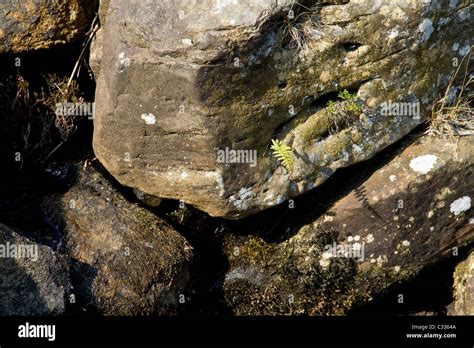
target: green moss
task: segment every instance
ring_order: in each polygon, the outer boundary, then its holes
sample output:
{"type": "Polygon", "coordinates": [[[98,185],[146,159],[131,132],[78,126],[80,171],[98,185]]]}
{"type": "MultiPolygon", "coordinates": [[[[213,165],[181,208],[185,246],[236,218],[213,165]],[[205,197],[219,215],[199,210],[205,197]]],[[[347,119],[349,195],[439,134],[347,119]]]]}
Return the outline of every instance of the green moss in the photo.
{"type": "Polygon", "coordinates": [[[350,137],[348,137],[349,131],[345,130],[340,133],[336,134],[326,142],[324,144],[320,151],[323,154],[327,154],[333,158],[333,159],[337,159],[343,150],[346,150],[350,142],[350,137]]]}

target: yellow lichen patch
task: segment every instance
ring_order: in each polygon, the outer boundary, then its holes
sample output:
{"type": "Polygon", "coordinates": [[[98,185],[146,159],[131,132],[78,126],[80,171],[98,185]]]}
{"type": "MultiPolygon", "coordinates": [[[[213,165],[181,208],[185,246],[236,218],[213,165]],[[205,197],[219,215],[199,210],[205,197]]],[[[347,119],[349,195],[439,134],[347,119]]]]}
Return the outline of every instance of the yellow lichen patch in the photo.
{"type": "Polygon", "coordinates": [[[248,261],[252,263],[256,263],[259,261],[263,261],[267,259],[271,253],[270,252],[270,248],[268,244],[260,238],[256,237],[251,237],[247,243],[243,247],[241,251],[243,257],[247,258],[248,261]]]}
{"type": "Polygon", "coordinates": [[[93,10],[79,4],[78,0],[59,0],[52,4],[49,2],[43,2],[39,3],[31,0],[29,0],[12,7],[9,13],[5,16],[5,20],[13,23],[8,29],[4,28],[0,34],[0,38],[7,36],[10,39],[0,45],[0,51],[21,52],[31,50],[43,49],[48,48],[54,45],[68,42],[77,38],[81,33],[85,33],[88,29],[93,16],[93,10]],[[54,6],[54,14],[51,13],[54,6]]]}
{"type": "Polygon", "coordinates": [[[24,19],[24,14],[22,12],[12,11],[6,15],[6,19],[12,19],[18,21],[23,21],[24,19]]]}

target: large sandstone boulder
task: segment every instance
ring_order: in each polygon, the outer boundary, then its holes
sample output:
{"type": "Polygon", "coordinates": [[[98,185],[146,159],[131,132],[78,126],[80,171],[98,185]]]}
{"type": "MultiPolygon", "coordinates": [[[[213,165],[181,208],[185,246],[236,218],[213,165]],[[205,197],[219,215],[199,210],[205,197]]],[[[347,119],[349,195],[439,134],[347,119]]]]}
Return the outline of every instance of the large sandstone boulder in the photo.
{"type": "Polygon", "coordinates": [[[387,290],[390,286],[411,278],[426,266],[431,265],[449,255],[459,255],[460,248],[474,242],[474,232],[472,200],[474,196],[474,150],[472,137],[463,139],[456,144],[433,138],[425,138],[414,142],[360,183],[355,179],[356,188],[347,194],[335,191],[334,185],[327,189],[323,187],[312,197],[303,197],[292,202],[299,218],[295,222],[290,209],[272,212],[274,221],[267,229],[259,232],[257,226],[234,235],[226,233],[223,243],[229,266],[223,285],[227,306],[240,315],[312,314],[317,315],[341,315],[387,290]],[[321,208],[317,201],[328,205],[321,208]],[[275,214],[283,217],[275,221],[275,214]]]}
{"type": "Polygon", "coordinates": [[[96,10],[98,1],[96,0],[59,0],[55,1],[41,0],[26,0],[24,1],[12,0],[0,2],[0,52],[15,53],[26,51],[48,48],[58,44],[63,44],[78,39],[88,31],[96,10]]]}
{"type": "Polygon", "coordinates": [[[467,259],[460,263],[456,268],[454,276],[454,298],[455,300],[448,310],[448,315],[474,315],[474,252],[471,252],[467,259]]]}
{"type": "Polygon", "coordinates": [[[173,314],[185,308],[191,286],[194,261],[192,248],[183,237],[165,222],[151,213],[127,201],[101,174],[91,167],[85,168],[80,164],[71,168],[65,167],[57,168],[56,173],[63,178],[69,177],[68,171],[72,170],[77,177],[73,186],[64,195],[56,195],[45,198],[43,205],[46,218],[63,233],[64,252],[73,259],[72,275],[76,300],[81,307],[98,311],[107,315],[173,314]]]}
{"type": "Polygon", "coordinates": [[[71,291],[71,285],[69,277],[69,263],[67,258],[55,252],[51,248],[36,243],[20,235],[3,224],[0,224],[0,316],[11,315],[55,315],[64,314],[71,291]]]}
{"type": "Polygon", "coordinates": [[[236,2],[212,0],[190,2],[182,0],[118,0],[110,3],[103,35],[102,60],[96,95],[94,147],[97,156],[111,174],[122,184],[159,197],[181,199],[214,216],[238,218],[281,203],[321,184],[338,169],[367,159],[405,135],[425,120],[430,106],[472,44],[473,30],[471,11],[474,5],[469,0],[439,1],[374,0],[326,1],[249,0],[236,2]],[[271,140],[279,138],[292,148],[291,165],[288,171],[272,156],[271,140]],[[337,95],[347,89],[346,101],[337,95]],[[240,151],[240,158],[233,157],[232,151],[240,151]]]}

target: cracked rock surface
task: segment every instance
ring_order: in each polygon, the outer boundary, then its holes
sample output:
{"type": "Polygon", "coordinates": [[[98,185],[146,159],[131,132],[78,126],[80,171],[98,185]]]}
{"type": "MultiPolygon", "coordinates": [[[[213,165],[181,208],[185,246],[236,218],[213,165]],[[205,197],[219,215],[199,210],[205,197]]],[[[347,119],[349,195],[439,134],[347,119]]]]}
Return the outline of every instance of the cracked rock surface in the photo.
{"type": "Polygon", "coordinates": [[[329,2],[301,1],[302,7],[291,2],[267,0],[238,2],[210,0],[195,2],[191,8],[188,1],[118,0],[110,3],[103,33],[102,57],[96,97],[96,111],[94,123],[94,149],[97,156],[111,174],[122,184],[159,197],[180,199],[214,216],[240,218],[274,206],[310,190],[323,183],[338,169],[367,159],[404,136],[425,120],[430,105],[447,83],[456,66],[472,44],[472,4],[469,0],[451,1],[371,1],[329,2]],[[293,165],[287,172],[274,157],[270,149],[271,139],[279,138],[292,148],[293,165]],[[230,158],[218,162],[218,152],[227,150],[241,151],[240,164],[230,158]],[[404,103],[412,109],[385,112],[384,103],[404,103]],[[352,102],[341,100],[337,95],[345,90],[358,97],[352,102]],[[335,108],[326,107],[329,101],[335,101],[335,108]],[[248,160],[255,150],[257,161],[248,160]]]}

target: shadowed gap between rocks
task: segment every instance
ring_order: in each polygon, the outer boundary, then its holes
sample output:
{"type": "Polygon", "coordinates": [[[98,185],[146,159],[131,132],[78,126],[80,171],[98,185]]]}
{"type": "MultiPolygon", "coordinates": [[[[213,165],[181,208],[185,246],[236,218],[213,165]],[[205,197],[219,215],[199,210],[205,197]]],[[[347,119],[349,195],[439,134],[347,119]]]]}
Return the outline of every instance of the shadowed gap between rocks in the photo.
{"type": "Polygon", "coordinates": [[[0,278],[0,293],[2,294],[0,304],[0,315],[9,315],[13,316],[18,315],[46,315],[50,313],[46,305],[43,301],[36,284],[32,278],[18,265],[14,259],[7,258],[5,259],[0,259],[0,274],[2,275],[0,278]],[[13,293],[14,287],[17,282],[22,285],[22,290],[28,292],[28,296],[26,299],[23,293],[13,293]],[[9,277],[14,277],[14,279],[9,279],[9,277]]]}
{"type": "MultiPolygon", "coordinates": [[[[48,132],[49,143],[42,151],[42,156],[37,152],[25,153],[17,146],[17,138],[23,136],[10,128],[0,141],[0,154],[3,159],[2,183],[0,185],[0,221],[13,228],[20,234],[41,245],[47,246],[56,252],[61,252],[62,246],[62,236],[60,231],[45,220],[40,206],[44,196],[49,194],[66,192],[70,183],[75,181],[74,173],[68,173],[69,177],[58,180],[48,170],[49,161],[82,160],[93,157],[91,142],[92,132],[92,121],[84,117],[76,118],[76,130],[68,139],[53,155],[48,162],[40,160],[62,141],[53,122],[48,132]],[[15,161],[14,152],[20,152],[22,157],[21,162],[15,161]]],[[[44,50],[14,54],[0,54],[0,62],[2,66],[1,79],[20,76],[29,83],[30,98],[36,98],[35,93],[46,87],[46,75],[54,74],[62,78],[69,78],[81,50],[82,38],[78,41],[44,50]],[[21,66],[15,66],[18,61],[21,66]]],[[[87,101],[94,101],[95,83],[84,66],[77,79],[80,95],[87,101]]],[[[83,313],[83,310],[66,300],[66,312],[70,314],[83,313]]],[[[93,270],[88,266],[77,261],[72,261],[72,267],[81,267],[81,272],[93,275],[93,270]]],[[[41,307],[41,300],[35,293],[35,287],[33,283],[30,288],[31,296],[37,298],[37,308],[41,307]]],[[[23,312],[19,311],[13,313],[30,315],[34,312],[23,312]]],[[[91,286],[86,281],[81,284],[86,289],[91,286]]],[[[8,108],[4,114],[2,111],[1,118],[7,117],[8,108]]],[[[16,93],[16,91],[3,90],[3,93],[16,93]]],[[[46,309],[35,314],[48,314],[46,309]]],[[[33,133],[38,131],[33,125],[31,131],[33,133]]],[[[4,94],[5,99],[15,97],[4,94]]]]}
{"type": "Polygon", "coordinates": [[[412,279],[401,284],[394,284],[382,293],[377,295],[371,302],[365,305],[354,308],[347,314],[353,316],[394,315],[446,315],[446,309],[454,300],[452,291],[454,271],[460,260],[465,259],[472,251],[474,245],[467,245],[459,250],[459,257],[451,256],[433,265],[427,267],[421,271],[412,279]],[[398,295],[403,293],[404,299],[404,304],[398,303],[398,295]]]}
{"type": "MultiPolygon", "coordinates": [[[[48,162],[55,161],[79,161],[93,157],[91,142],[92,132],[92,121],[84,117],[77,117],[75,121],[77,126],[76,130],[53,155],[48,161],[44,162],[44,156],[40,157],[38,151],[26,153],[19,147],[18,138],[22,138],[21,129],[15,130],[9,129],[0,139],[0,152],[4,165],[2,175],[3,179],[0,185],[0,220],[4,223],[23,231],[31,239],[56,249],[58,241],[58,231],[54,230],[50,233],[46,233],[50,227],[42,221],[39,205],[43,194],[49,193],[64,192],[69,188],[64,184],[67,180],[56,180],[48,171],[48,162]],[[15,161],[15,155],[17,151],[21,156],[21,161],[15,161]]],[[[0,63],[3,68],[0,74],[0,79],[9,76],[20,76],[30,83],[30,98],[37,98],[34,94],[47,87],[45,76],[52,74],[65,78],[69,77],[81,50],[82,40],[70,44],[61,45],[48,49],[10,55],[4,54],[0,56],[0,63]],[[20,63],[19,67],[15,66],[17,57],[20,63]]],[[[95,83],[87,72],[87,68],[83,68],[78,76],[79,92],[87,101],[94,101],[95,83]]],[[[48,131],[49,142],[41,151],[41,155],[46,155],[62,142],[53,120],[48,131]]],[[[0,115],[2,119],[7,117],[8,110],[1,110],[7,112],[0,115]]],[[[33,123],[31,133],[38,132],[33,123]]],[[[68,177],[67,181],[74,181],[74,177],[68,177]]],[[[16,91],[4,91],[4,93],[15,93],[16,91]]]]}

